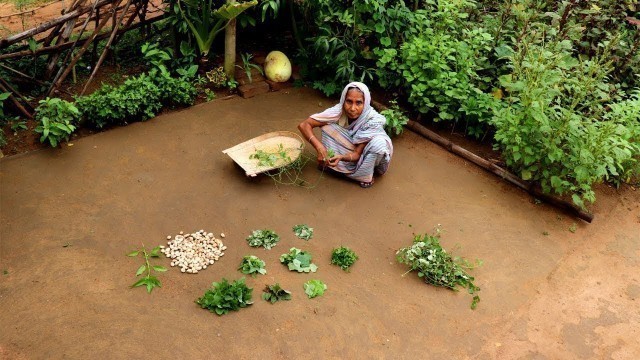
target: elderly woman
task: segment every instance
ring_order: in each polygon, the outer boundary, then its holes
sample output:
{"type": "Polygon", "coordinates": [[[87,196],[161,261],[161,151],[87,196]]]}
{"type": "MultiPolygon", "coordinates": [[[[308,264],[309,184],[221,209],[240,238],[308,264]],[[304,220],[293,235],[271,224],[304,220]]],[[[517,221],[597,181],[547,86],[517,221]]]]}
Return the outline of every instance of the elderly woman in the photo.
{"type": "Polygon", "coordinates": [[[352,82],[345,87],[341,94],[340,103],[320,113],[312,115],[297,127],[303,135],[316,150],[318,155],[318,163],[321,168],[328,168],[359,182],[361,187],[366,188],[371,187],[374,182],[373,173],[383,174],[387,171],[393,151],[391,140],[384,130],[386,119],[370,106],[371,98],[368,87],[364,84],[359,82],[352,82]],[[313,131],[314,127],[321,127],[321,141],[314,136],[313,131]]]}

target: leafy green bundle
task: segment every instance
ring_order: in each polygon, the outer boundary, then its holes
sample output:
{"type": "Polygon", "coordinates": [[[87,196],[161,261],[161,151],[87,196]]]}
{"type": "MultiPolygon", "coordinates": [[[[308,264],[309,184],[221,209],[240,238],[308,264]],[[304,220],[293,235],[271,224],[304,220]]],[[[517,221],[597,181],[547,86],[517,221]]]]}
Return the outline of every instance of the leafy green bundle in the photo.
{"type": "Polygon", "coordinates": [[[211,312],[214,312],[219,315],[227,314],[231,310],[235,311],[253,304],[252,300],[252,288],[248,288],[245,283],[245,277],[237,280],[230,284],[224,277],[221,282],[213,282],[211,289],[207,290],[203,296],[196,301],[203,309],[207,309],[211,312]]]}
{"type": "Polygon", "coordinates": [[[341,246],[341,247],[333,249],[331,259],[331,264],[338,265],[343,271],[348,271],[349,267],[353,265],[358,258],[358,257],[354,251],[347,247],[341,246]]]}
{"type": "Polygon", "coordinates": [[[317,272],[317,267],[315,264],[311,263],[312,257],[310,253],[301,250],[294,247],[290,249],[289,253],[282,254],[280,258],[280,262],[288,266],[289,270],[293,271],[294,270],[300,272],[317,272]]]}
{"type": "Polygon", "coordinates": [[[319,296],[323,295],[327,287],[322,281],[314,279],[308,281],[303,285],[305,292],[310,299],[319,296]]]}
{"type": "MultiPolygon", "coordinates": [[[[467,289],[469,293],[473,295],[481,289],[473,283],[474,279],[465,271],[476,267],[465,260],[458,257],[451,257],[439,243],[440,232],[438,228],[435,235],[416,235],[412,246],[397,250],[397,261],[408,265],[411,271],[418,271],[418,276],[428,283],[437,286],[445,287],[457,291],[457,285],[467,289]]],[[[475,309],[480,299],[478,295],[475,295],[470,308],[475,309]]],[[[478,260],[476,266],[481,265],[478,260]]]]}
{"type": "Polygon", "coordinates": [[[287,290],[281,288],[279,284],[277,283],[273,285],[266,285],[262,295],[263,300],[271,302],[273,304],[278,301],[283,300],[291,300],[291,292],[287,290]]]}
{"type": "Polygon", "coordinates": [[[309,241],[313,236],[314,229],[305,224],[300,224],[298,225],[293,226],[293,231],[296,236],[301,239],[309,241]]]}
{"type": "Polygon", "coordinates": [[[258,274],[266,274],[265,263],[264,261],[253,255],[244,256],[239,268],[238,268],[243,274],[252,275],[254,278],[258,274]]]}
{"type": "Polygon", "coordinates": [[[254,230],[250,236],[245,239],[248,241],[249,246],[256,247],[262,246],[266,249],[270,249],[275,246],[280,239],[279,235],[278,235],[272,230],[265,229],[263,230],[254,230]]]}

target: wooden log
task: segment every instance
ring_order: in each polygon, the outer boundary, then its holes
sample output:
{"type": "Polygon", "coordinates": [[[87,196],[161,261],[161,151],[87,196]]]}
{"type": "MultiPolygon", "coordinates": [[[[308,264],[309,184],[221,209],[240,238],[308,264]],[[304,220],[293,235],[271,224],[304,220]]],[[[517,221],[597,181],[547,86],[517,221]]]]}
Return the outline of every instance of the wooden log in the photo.
{"type": "Polygon", "coordinates": [[[571,203],[544,193],[536,187],[504,169],[491,162],[476,155],[433,132],[416,122],[410,120],[406,126],[417,133],[442,146],[451,152],[462,157],[487,170],[497,175],[524,190],[539,199],[555,206],[569,211],[573,213],[581,219],[591,223],[594,215],[582,209],[571,203]]]}
{"type": "MultiPolygon", "coordinates": [[[[91,11],[91,6],[86,6],[70,12],[62,16],[40,25],[36,27],[11,36],[4,39],[0,39],[0,49],[7,47],[22,40],[33,36],[56,26],[56,25],[65,23],[70,19],[74,18],[91,11]]],[[[98,0],[97,6],[105,5],[113,2],[115,0],[98,0]]]]}
{"type": "MultiPolygon", "coordinates": [[[[459,146],[447,139],[428,129],[415,121],[409,120],[406,127],[419,134],[459,156],[504,179],[529,193],[540,200],[547,202],[557,207],[571,212],[581,219],[590,223],[593,221],[594,215],[578,207],[574,204],[542,192],[540,188],[529,182],[523,180],[508,171],[489,161],[459,146]]],[[[376,101],[371,101],[372,106],[379,111],[386,109],[386,106],[376,101]]]]}
{"type": "Polygon", "coordinates": [[[132,2],[132,0],[128,0],[124,10],[118,18],[116,23],[115,17],[116,13],[114,11],[114,20],[112,32],[98,61],[95,65],[90,76],[84,86],[80,94],[81,97],[85,92],[102,63],[108,52],[112,42],[114,39],[128,9],[132,2]]]}

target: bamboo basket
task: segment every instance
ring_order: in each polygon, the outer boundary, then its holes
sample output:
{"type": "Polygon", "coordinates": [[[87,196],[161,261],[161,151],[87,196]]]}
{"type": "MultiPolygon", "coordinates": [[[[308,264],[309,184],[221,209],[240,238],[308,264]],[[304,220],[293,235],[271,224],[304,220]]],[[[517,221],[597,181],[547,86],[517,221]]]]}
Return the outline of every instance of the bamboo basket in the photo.
{"type": "Polygon", "coordinates": [[[247,176],[254,177],[258,174],[282,167],[296,161],[301,154],[304,148],[304,143],[298,134],[288,131],[276,131],[261,135],[224,150],[222,152],[232,158],[245,172],[247,176]],[[260,150],[269,153],[276,153],[280,151],[280,144],[286,153],[288,159],[277,159],[273,165],[260,165],[258,159],[251,159],[250,156],[260,150]]]}

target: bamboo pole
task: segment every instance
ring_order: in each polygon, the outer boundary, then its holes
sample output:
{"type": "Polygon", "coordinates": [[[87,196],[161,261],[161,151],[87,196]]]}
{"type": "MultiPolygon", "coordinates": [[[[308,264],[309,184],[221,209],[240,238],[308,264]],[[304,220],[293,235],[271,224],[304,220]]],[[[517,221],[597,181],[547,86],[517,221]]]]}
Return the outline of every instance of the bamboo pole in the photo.
{"type": "MultiPolygon", "coordinates": [[[[459,156],[504,179],[529,193],[539,199],[560,208],[571,212],[581,219],[590,223],[593,221],[594,215],[584,210],[569,202],[544,193],[538,187],[531,183],[523,180],[517,176],[489,161],[459,146],[447,139],[428,129],[415,121],[409,120],[406,127],[459,156]]],[[[376,101],[371,101],[372,106],[380,111],[388,107],[376,101]]]]}
{"type": "Polygon", "coordinates": [[[34,110],[34,108],[30,105],[28,100],[5,80],[1,78],[0,79],[0,83],[2,83],[5,87],[6,88],[15,95],[17,95],[25,104],[29,109],[34,110]]]}
{"type": "MultiPolygon", "coordinates": [[[[98,27],[94,31],[91,36],[87,39],[83,46],[67,66],[67,68],[61,67],[48,92],[48,94],[50,97],[54,90],[58,88],[64,79],[68,76],[70,72],[73,67],[82,56],[89,46],[95,39],[97,35],[100,31],[107,23],[110,17],[105,17],[100,23],[98,27]]],[[[112,11],[114,11],[122,0],[117,0],[113,3],[113,7],[112,11]]],[[[68,55],[69,57],[73,51],[72,52],[74,45],[68,55]]]]}

